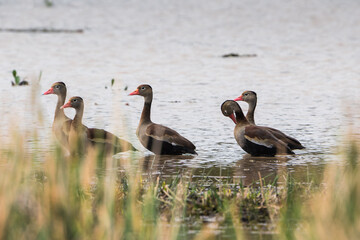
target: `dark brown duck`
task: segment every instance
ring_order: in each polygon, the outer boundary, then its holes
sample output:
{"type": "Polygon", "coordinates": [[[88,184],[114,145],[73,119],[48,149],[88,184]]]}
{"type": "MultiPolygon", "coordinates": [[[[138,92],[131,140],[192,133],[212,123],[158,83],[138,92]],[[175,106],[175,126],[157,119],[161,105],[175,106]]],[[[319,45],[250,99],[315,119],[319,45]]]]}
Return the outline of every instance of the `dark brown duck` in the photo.
{"type": "Polygon", "coordinates": [[[139,124],[137,129],[136,134],[139,140],[143,146],[152,152],[158,155],[179,155],[188,153],[192,154],[196,154],[194,144],[187,139],[182,136],[177,132],[165,126],[157,124],[152,122],[150,117],[152,100],[153,98],[153,93],[152,89],[150,85],[140,85],[136,90],[128,95],[139,95],[144,97],[144,105],[141,116],[139,124]]]}
{"type": "Polygon", "coordinates": [[[273,156],[281,154],[293,154],[292,150],[281,140],[277,138],[269,131],[267,127],[263,127],[254,125],[249,122],[244,115],[240,107],[236,102],[231,100],[226,100],[221,106],[221,110],[224,116],[229,117],[233,120],[236,125],[234,131],[234,136],[237,142],[242,149],[253,156],[273,156]]]}
{"type": "MultiPolygon", "coordinates": [[[[253,91],[246,91],[242,93],[242,95],[235,99],[233,100],[236,101],[245,101],[249,106],[248,111],[246,115],[247,120],[252,124],[255,125],[255,123],[254,114],[257,103],[257,94],[253,91]]],[[[274,136],[286,143],[290,149],[301,149],[305,148],[298,140],[285,134],[279,130],[273,128],[267,127],[268,129],[267,130],[271,132],[274,136]]]]}

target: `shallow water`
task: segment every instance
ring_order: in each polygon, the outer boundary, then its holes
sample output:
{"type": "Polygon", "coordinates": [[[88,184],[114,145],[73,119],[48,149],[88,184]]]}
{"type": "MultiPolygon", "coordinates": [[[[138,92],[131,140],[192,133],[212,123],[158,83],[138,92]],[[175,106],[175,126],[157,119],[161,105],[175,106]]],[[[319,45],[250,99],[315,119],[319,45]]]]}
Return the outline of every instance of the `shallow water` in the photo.
{"type": "MultiPolygon", "coordinates": [[[[360,73],[359,69],[360,55],[360,2],[355,0],[315,1],[257,1],[130,1],[55,1],[54,7],[46,7],[43,1],[0,1],[0,42],[0,117],[1,139],[5,146],[9,141],[9,130],[13,125],[27,133],[32,147],[45,152],[51,142],[49,138],[56,100],[56,96],[39,96],[56,81],[64,81],[68,87],[68,96],[81,95],[85,101],[84,123],[90,127],[104,128],[130,141],[143,150],[150,163],[155,158],[142,148],[135,135],[143,103],[141,96],[126,96],[141,83],[151,84],[154,91],[152,114],[153,121],[171,127],[193,142],[197,148],[198,155],[192,158],[177,158],[159,159],[151,164],[150,173],[170,179],[185,170],[190,170],[195,178],[206,175],[211,179],[229,181],[243,181],[246,185],[262,176],[272,176],[290,172],[303,182],[319,178],[327,161],[338,161],[335,154],[349,132],[359,136],[360,102],[360,73]],[[257,124],[277,128],[301,141],[306,148],[285,159],[254,159],[247,156],[233,138],[233,122],[221,114],[220,106],[223,101],[239,96],[244,90],[255,90],[258,95],[258,105],[255,117],[257,124]],[[9,28],[22,29],[33,28],[66,29],[72,30],[83,29],[84,33],[21,33],[7,32],[9,28]],[[27,87],[11,87],[11,72],[15,68],[21,77],[28,77],[31,85],[27,87]],[[256,57],[225,58],[220,57],[227,53],[256,54],[256,57]],[[36,140],[30,132],[37,129],[40,140],[36,140]],[[112,77],[116,79],[114,86],[110,85],[112,77]],[[41,81],[37,81],[40,72],[42,72],[41,81]]],[[[70,117],[74,114],[71,109],[65,111],[70,117]]],[[[248,105],[240,103],[245,112],[248,105]]],[[[38,161],[44,161],[40,155],[38,161]]]]}

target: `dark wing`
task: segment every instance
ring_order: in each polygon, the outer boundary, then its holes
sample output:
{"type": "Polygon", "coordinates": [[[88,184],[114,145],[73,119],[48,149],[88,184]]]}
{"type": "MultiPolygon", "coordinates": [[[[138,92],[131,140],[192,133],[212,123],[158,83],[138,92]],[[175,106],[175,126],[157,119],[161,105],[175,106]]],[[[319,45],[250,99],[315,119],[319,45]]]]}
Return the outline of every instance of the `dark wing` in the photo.
{"type": "Polygon", "coordinates": [[[88,128],[87,131],[87,135],[89,139],[92,139],[100,141],[109,141],[114,142],[117,137],[114,135],[102,129],[92,128],[88,128]]]}
{"type": "Polygon", "coordinates": [[[298,140],[285,134],[282,132],[280,130],[268,127],[266,127],[268,131],[269,131],[277,138],[281,140],[287,144],[290,149],[301,149],[305,148],[298,140]]]}
{"type": "Polygon", "coordinates": [[[163,141],[169,143],[174,146],[181,146],[193,150],[196,148],[192,142],[182,136],[177,132],[165,126],[153,123],[148,126],[146,130],[146,135],[155,139],[159,141],[163,141]]]}
{"type": "Polygon", "coordinates": [[[274,139],[274,136],[269,132],[264,129],[266,128],[259,127],[255,125],[249,125],[251,126],[247,126],[245,129],[244,137],[249,141],[255,144],[265,146],[263,147],[273,148],[276,144],[276,139],[274,139]]]}
{"type": "Polygon", "coordinates": [[[255,125],[250,125],[245,128],[244,138],[255,144],[260,145],[266,147],[270,149],[272,148],[276,148],[278,153],[293,153],[288,147],[286,143],[277,138],[269,131],[264,127],[260,127],[255,125]]]}
{"type": "Polygon", "coordinates": [[[107,131],[102,129],[92,128],[87,128],[87,136],[90,141],[95,144],[100,145],[102,144],[108,146],[105,148],[109,148],[109,147],[113,148],[113,153],[130,150],[136,151],[137,149],[134,148],[132,144],[126,141],[107,131]]]}

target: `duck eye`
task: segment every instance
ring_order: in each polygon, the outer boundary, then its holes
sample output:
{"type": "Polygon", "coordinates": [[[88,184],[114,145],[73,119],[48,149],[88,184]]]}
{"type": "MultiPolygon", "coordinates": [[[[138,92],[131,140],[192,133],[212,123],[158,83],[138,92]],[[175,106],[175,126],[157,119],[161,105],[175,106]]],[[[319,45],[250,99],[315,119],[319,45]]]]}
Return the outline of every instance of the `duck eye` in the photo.
{"type": "Polygon", "coordinates": [[[60,85],[56,85],[55,88],[59,89],[60,87],[60,85]]]}
{"type": "Polygon", "coordinates": [[[144,85],[142,88],[141,86],[141,90],[145,90],[145,89],[144,85]]]}
{"type": "Polygon", "coordinates": [[[77,102],[77,99],[74,99],[73,102],[77,102]]]}

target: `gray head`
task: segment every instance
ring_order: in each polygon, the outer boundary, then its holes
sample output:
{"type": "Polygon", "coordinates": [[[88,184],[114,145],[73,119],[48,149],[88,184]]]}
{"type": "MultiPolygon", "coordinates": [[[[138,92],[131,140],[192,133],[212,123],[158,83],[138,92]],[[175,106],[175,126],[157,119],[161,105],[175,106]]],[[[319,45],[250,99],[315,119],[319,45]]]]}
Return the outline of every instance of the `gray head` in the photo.
{"type": "Polygon", "coordinates": [[[44,93],[42,94],[44,95],[53,94],[60,95],[65,97],[66,95],[66,90],[67,92],[66,86],[64,82],[54,82],[56,83],[52,84],[51,88],[47,91],[44,93]]]}
{"type": "Polygon", "coordinates": [[[70,107],[76,109],[74,110],[78,110],[81,109],[84,105],[83,99],[80,97],[76,96],[71,98],[70,98],[68,102],[61,107],[61,109],[65,108],[69,108],[70,107]]]}
{"type": "Polygon", "coordinates": [[[237,98],[233,100],[236,101],[244,101],[248,103],[248,104],[252,103],[256,103],[257,99],[257,94],[253,91],[245,91],[237,98]]]}

